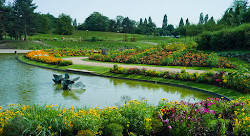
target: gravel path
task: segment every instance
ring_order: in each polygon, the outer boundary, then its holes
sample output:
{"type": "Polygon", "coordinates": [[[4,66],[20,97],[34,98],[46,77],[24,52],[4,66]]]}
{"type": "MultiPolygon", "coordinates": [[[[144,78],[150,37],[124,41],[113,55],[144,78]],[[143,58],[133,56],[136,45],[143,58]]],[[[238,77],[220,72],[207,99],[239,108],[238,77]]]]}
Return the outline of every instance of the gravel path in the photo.
{"type": "MultiPolygon", "coordinates": [[[[73,64],[85,65],[92,66],[108,67],[112,68],[113,66],[113,64],[107,63],[94,62],[86,61],[82,60],[87,58],[89,57],[73,57],[71,58],[62,58],[65,60],[72,60],[73,64]]],[[[176,72],[180,72],[184,69],[172,68],[155,67],[151,66],[143,66],[129,65],[123,64],[119,64],[117,65],[125,68],[137,68],[141,69],[143,68],[159,71],[165,71],[176,72]]],[[[186,69],[186,72],[193,73],[197,72],[199,73],[203,73],[208,71],[202,70],[198,70],[186,69]]]]}

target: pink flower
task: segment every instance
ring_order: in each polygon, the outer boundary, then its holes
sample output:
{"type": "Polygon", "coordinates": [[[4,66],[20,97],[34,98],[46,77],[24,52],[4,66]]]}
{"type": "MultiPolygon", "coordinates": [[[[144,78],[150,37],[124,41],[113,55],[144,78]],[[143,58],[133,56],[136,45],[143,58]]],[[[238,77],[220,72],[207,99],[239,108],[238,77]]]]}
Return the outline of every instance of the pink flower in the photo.
{"type": "Polygon", "coordinates": [[[217,82],[221,82],[221,79],[216,79],[217,82]]]}
{"type": "Polygon", "coordinates": [[[167,127],[170,129],[172,129],[172,127],[170,126],[167,127]]]}

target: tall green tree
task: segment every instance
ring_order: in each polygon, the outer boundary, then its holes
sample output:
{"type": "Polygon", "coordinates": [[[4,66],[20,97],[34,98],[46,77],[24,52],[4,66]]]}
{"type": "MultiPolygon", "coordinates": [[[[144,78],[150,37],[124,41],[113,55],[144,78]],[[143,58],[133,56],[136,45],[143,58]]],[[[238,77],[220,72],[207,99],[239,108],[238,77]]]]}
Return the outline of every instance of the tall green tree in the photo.
{"type": "Polygon", "coordinates": [[[96,12],[92,13],[85,21],[84,24],[86,29],[94,31],[107,31],[109,26],[109,18],[105,16],[104,16],[98,12],[96,12]]]}
{"type": "Polygon", "coordinates": [[[200,13],[199,22],[198,24],[202,25],[203,23],[204,25],[204,18],[203,13],[200,13]]]}
{"type": "Polygon", "coordinates": [[[186,20],[186,24],[184,25],[188,26],[190,25],[190,24],[188,17],[186,20]]]}
{"type": "Polygon", "coordinates": [[[144,21],[144,25],[147,25],[148,23],[147,19],[145,17],[144,21]]]}
{"type": "Polygon", "coordinates": [[[59,16],[56,24],[56,28],[54,32],[57,34],[64,35],[69,35],[73,34],[73,31],[74,27],[72,25],[72,18],[68,15],[64,14],[60,14],[59,16]]]}
{"type": "Polygon", "coordinates": [[[16,24],[18,28],[18,35],[20,38],[23,33],[24,35],[24,40],[26,40],[27,35],[30,34],[32,35],[33,34],[36,32],[35,23],[34,17],[35,17],[34,11],[37,7],[33,2],[33,0],[15,0],[14,3],[14,10],[16,14],[17,18],[16,23],[18,24],[16,24]]]}
{"type": "Polygon", "coordinates": [[[208,14],[207,13],[204,19],[204,23],[206,24],[207,23],[209,18],[208,14]]]}
{"type": "Polygon", "coordinates": [[[139,25],[143,25],[143,19],[141,17],[140,20],[139,25]]]}
{"type": "Polygon", "coordinates": [[[147,30],[147,34],[151,35],[155,32],[156,28],[156,26],[153,22],[151,17],[149,17],[148,21],[147,30]]]}
{"type": "Polygon", "coordinates": [[[77,28],[77,22],[76,17],[73,22],[73,26],[76,30],[77,28]]]}
{"type": "Polygon", "coordinates": [[[162,29],[166,29],[166,28],[168,24],[166,23],[168,23],[167,16],[165,13],[163,20],[162,27],[162,29]]]}
{"type": "Polygon", "coordinates": [[[179,27],[185,26],[184,25],[184,23],[183,18],[181,18],[179,23],[179,27]]]}

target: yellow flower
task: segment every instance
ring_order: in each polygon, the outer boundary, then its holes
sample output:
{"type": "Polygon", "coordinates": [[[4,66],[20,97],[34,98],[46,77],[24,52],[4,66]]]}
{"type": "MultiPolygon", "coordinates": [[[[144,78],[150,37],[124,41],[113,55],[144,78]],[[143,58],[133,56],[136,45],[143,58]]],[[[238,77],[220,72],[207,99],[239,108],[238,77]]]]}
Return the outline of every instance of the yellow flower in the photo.
{"type": "Polygon", "coordinates": [[[47,127],[50,129],[51,129],[51,126],[47,127]]]}
{"type": "Polygon", "coordinates": [[[73,105],[72,107],[71,107],[73,111],[74,109],[73,105]]]}
{"type": "Polygon", "coordinates": [[[166,101],[166,98],[163,98],[162,101],[166,101]]]}
{"type": "Polygon", "coordinates": [[[2,106],[0,106],[0,110],[2,110],[2,106]]]}

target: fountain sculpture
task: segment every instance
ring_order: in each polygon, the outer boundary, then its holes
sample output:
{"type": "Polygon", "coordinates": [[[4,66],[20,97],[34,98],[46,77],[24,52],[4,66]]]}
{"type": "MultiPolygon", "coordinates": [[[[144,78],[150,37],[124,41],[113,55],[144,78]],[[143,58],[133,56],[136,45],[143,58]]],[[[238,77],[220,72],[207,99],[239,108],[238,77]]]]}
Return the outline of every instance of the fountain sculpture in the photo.
{"type": "MultiPolygon", "coordinates": [[[[65,77],[63,79],[63,75],[55,74],[53,74],[54,78],[55,79],[51,79],[57,84],[62,84],[63,87],[61,88],[65,90],[70,90],[72,89],[72,85],[78,80],[81,78],[79,77],[77,77],[73,79],[70,79],[69,75],[67,74],[69,73],[65,73],[65,77]]],[[[86,87],[85,86],[83,83],[79,82],[75,84],[78,86],[81,85],[82,87],[86,87]]]]}

